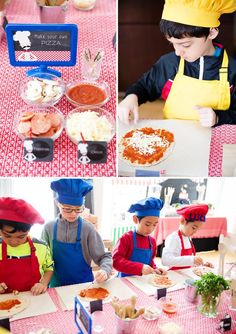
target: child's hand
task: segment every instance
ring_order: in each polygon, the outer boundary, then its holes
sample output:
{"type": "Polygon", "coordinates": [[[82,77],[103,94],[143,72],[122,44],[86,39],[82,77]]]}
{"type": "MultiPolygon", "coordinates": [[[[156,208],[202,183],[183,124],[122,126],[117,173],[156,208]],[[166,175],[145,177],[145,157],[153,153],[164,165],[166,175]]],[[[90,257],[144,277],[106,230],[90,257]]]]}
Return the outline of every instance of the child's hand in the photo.
{"type": "Polygon", "coordinates": [[[166,270],[162,268],[156,268],[155,271],[156,274],[161,275],[166,275],[167,274],[167,270],[166,270]]]}
{"type": "Polygon", "coordinates": [[[203,259],[200,257],[196,257],[195,255],[194,260],[194,265],[198,266],[203,265],[203,259]]]}
{"type": "Polygon", "coordinates": [[[134,123],[136,124],[138,121],[139,116],[138,113],[138,99],[136,95],[135,94],[131,94],[127,96],[126,97],[118,106],[118,114],[120,121],[128,125],[129,123],[129,118],[130,114],[133,114],[134,118],[134,123]]]}
{"type": "Polygon", "coordinates": [[[211,268],[214,268],[214,265],[212,263],[208,262],[204,263],[204,266],[211,268]]]}
{"type": "Polygon", "coordinates": [[[202,107],[196,106],[195,109],[198,110],[200,119],[200,124],[204,127],[211,127],[215,125],[216,123],[216,115],[213,109],[208,107],[202,107]]]}
{"type": "Polygon", "coordinates": [[[46,292],[47,288],[47,286],[42,283],[36,283],[31,289],[31,293],[34,295],[39,295],[46,292]]]}
{"type": "Polygon", "coordinates": [[[142,270],[142,274],[145,275],[150,274],[154,272],[154,270],[151,266],[147,265],[144,264],[142,270]]]}
{"type": "Polygon", "coordinates": [[[95,272],[94,275],[94,279],[99,283],[100,283],[107,280],[108,276],[108,274],[103,270],[99,270],[95,272]]]}
{"type": "Polygon", "coordinates": [[[8,287],[7,286],[4,282],[1,282],[0,285],[0,294],[6,293],[4,292],[6,291],[8,287]]]}

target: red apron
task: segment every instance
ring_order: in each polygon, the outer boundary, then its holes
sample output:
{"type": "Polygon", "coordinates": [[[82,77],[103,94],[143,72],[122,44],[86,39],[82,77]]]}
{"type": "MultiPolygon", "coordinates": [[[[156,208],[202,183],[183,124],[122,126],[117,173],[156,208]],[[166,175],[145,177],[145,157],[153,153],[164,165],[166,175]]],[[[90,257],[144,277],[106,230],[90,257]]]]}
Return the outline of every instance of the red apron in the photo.
{"type": "MultiPolygon", "coordinates": [[[[181,256],[194,255],[195,257],[196,253],[195,248],[191,240],[189,238],[189,240],[191,244],[191,248],[185,249],[184,246],[183,238],[181,233],[179,229],[178,233],[181,243],[181,248],[182,246],[181,252],[181,256]]],[[[182,266],[180,267],[172,267],[168,269],[170,270],[177,270],[189,268],[192,266],[182,266]]]]}
{"type": "Polygon", "coordinates": [[[31,251],[31,256],[24,257],[20,258],[15,258],[11,259],[7,258],[7,244],[2,240],[2,259],[0,262],[0,282],[4,282],[8,286],[7,293],[14,291],[12,290],[23,291],[27,291],[31,289],[35,283],[39,282],[41,277],[38,259],[35,254],[36,250],[31,239],[27,238],[31,251]]]}

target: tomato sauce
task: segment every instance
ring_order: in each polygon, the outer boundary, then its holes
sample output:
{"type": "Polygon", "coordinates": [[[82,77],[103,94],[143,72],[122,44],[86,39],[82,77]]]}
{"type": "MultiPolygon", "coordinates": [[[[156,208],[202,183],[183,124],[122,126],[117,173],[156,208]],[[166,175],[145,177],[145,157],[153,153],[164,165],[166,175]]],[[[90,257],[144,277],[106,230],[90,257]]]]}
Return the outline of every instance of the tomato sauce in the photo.
{"type": "Polygon", "coordinates": [[[173,314],[177,312],[177,305],[175,303],[171,302],[167,302],[163,304],[162,309],[165,313],[169,314],[173,314]]]}
{"type": "Polygon", "coordinates": [[[68,91],[68,95],[70,99],[80,104],[89,105],[96,105],[102,103],[106,98],[106,94],[104,90],[97,86],[92,84],[80,84],[78,85],[73,87],[68,91]]]}
{"type": "Polygon", "coordinates": [[[80,292],[80,296],[90,298],[98,299],[102,299],[106,298],[109,294],[108,290],[103,288],[90,288],[92,289],[87,289],[83,290],[80,292]]]}
{"type": "Polygon", "coordinates": [[[9,299],[11,300],[6,300],[2,302],[0,302],[0,310],[9,310],[15,306],[16,305],[18,305],[22,303],[17,299],[9,299]]]}

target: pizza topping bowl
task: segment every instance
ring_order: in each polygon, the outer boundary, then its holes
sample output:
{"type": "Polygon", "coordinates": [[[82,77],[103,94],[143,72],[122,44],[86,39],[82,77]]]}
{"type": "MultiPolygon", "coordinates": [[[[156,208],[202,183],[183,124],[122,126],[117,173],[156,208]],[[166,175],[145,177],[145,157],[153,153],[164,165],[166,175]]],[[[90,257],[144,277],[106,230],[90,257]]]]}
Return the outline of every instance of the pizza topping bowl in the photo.
{"type": "Polygon", "coordinates": [[[165,153],[170,147],[174,142],[174,135],[170,132],[163,129],[156,129],[145,127],[146,128],[135,129],[130,131],[123,136],[121,140],[120,147],[121,154],[122,158],[131,163],[145,166],[146,165],[158,163],[163,158],[165,153]]]}
{"type": "Polygon", "coordinates": [[[86,81],[80,81],[82,82],[69,83],[67,84],[67,88],[65,94],[67,98],[68,101],[74,106],[82,106],[89,105],[98,106],[102,106],[106,103],[107,103],[110,97],[110,89],[107,83],[102,81],[103,82],[93,81],[92,82],[86,81]]]}
{"type": "Polygon", "coordinates": [[[90,141],[105,141],[109,142],[113,138],[115,131],[115,121],[111,113],[104,109],[99,107],[91,107],[79,107],[72,110],[68,115],[66,119],[66,131],[69,138],[76,144],[84,139],[90,141]],[[81,132],[83,136],[82,139],[81,132]]]}
{"type": "Polygon", "coordinates": [[[64,93],[65,89],[65,85],[62,79],[52,74],[46,73],[38,73],[39,77],[28,76],[21,80],[19,87],[19,93],[22,99],[28,104],[40,107],[44,107],[51,106],[55,104],[60,100],[64,93]]]}
{"type": "Polygon", "coordinates": [[[10,299],[0,302],[0,310],[9,310],[13,308],[14,306],[22,304],[20,303],[22,302],[17,299],[10,299]]]}
{"type": "Polygon", "coordinates": [[[175,314],[177,312],[178,306],[176,302],[171,299],[173,298],[167,297],[163,297],[158,300],[159,304],[160,303],[162,310],[162,311],[168,314],[175,314]]]}
{"type": "Polygon", "coordinates": [[[60,135],[63,129],[64,125],[64,118],[61,112],[56,108],[52,106],[44,109],[40,108],[35,108],[27,106],[28,107],[24,107],[16,113],[14,121],[15,131],[21,139],[28,138],[36,138],[34,137],[41,138],[52,138],[53,140],[57,139],[60,135]]]}

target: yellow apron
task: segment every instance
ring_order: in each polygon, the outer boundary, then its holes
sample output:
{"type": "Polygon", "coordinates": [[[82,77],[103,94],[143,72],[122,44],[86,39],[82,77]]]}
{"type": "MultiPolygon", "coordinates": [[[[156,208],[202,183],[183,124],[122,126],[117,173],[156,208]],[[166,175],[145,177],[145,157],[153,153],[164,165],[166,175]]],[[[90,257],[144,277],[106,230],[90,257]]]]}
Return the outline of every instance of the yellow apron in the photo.
{"type": "Polygon", "coordinates": [[[226,51],[224,51],[223,61],[219,76],[220,80],[201,80],[184,75],[184,59],[181,58],[178,71],[173,82],[172,86],[164,107],[164,117],[170,119],[200,120],[199,119],[198,111],[194,109],[195,106],[206,107],[210,107],[216,110],[225,110],[229,109],[230,103],[230,85],[228,81],[228,57],[226,51]]]}

